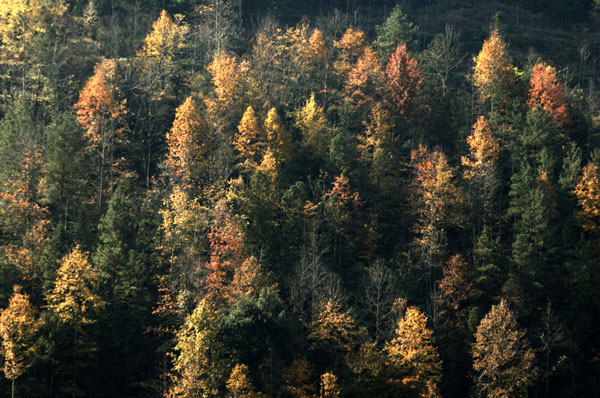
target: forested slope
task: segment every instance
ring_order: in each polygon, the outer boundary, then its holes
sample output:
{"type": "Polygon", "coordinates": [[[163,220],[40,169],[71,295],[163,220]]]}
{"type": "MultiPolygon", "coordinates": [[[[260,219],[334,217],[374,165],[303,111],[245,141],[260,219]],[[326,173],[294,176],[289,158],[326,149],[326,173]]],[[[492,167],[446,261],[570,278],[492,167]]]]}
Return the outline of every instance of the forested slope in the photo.
{"type": "Polygon", "coordinates": [[[390,1],[112,0],[4,0],[0,5],[0,317],[1,395],[21,397],[522,397],[594,396],[600,387],[600,107],[598,75],[600,3],[589,1],[390,1]]]}

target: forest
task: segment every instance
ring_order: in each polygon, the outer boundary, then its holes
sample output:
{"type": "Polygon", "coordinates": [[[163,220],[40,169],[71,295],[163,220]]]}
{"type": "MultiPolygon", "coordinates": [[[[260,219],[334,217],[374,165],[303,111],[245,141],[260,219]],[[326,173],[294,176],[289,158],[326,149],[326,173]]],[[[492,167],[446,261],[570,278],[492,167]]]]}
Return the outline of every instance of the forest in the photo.
{"type": "Polygon", "coordinates": [[[9,0],[0,0],[0,394],[7,397],[316,398],[595,397],[600,387],[600,0],[9,0]]]}

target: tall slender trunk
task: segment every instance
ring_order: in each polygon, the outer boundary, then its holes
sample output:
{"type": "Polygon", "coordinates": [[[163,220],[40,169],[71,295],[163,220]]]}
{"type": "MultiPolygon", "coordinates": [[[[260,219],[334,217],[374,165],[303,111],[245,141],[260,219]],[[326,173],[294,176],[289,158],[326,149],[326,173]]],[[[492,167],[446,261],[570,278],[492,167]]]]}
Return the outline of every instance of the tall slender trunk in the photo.
{"type": "Polygon", "coordinates": [[[11,398],[15,398],[15,378],[12,378],[11,394],[11,398]]]}

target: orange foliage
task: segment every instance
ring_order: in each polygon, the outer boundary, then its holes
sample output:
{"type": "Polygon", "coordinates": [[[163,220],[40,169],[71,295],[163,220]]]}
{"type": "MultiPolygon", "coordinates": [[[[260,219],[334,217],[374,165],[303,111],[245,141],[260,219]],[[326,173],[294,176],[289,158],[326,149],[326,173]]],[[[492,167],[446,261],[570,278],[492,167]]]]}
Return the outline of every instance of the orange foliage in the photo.
{"type": "Polygon", "coordinates": [[[116,129],[117,122],[126,114],[125,105],[125,101],[118,101],[118,89],[114,84],[117,68],[115,60],[105,59],[96,66],[94,74],[88,81],[80,93],[79,100],[74,106],[77,116],[77,121],[85,130],[85,136],[92,148],[105,147],[109,145],[120,136],[122,129],[116,129]]]}
{"type": "Polygon", "coordinates": [[[222,201],[217,204],[215,211],[215,218],[210,232],[208,236],[210,244],[210,260],[206,263],[206,267],[210,272],[204,282],[206,293],[206,299],[212,305],[218,307],[224,304],[230,304],[233,299],[233,293],[230,283],[234,270],[240,266],[243,261],[243,242],[244,238],[243,233],[240,227],[233,217],[225,202],[222,201]]]}
{"type": "Polygon", "coordinates": [[[420,87],[423,81],[421,72],[417,65],[417,61],[411,56],[407,49],[406,44],[399,44],[395,52],[391,55],[386,68],[386,74],[387,80],[386,84],[387,102],[392,114],[405,119],[413,113],[418,102],[420,94],[420,87]]]}
{"type": "Polygon", "coordinates": [[[563,84],[559,81],[554,68],[541,61],[533,69],[530,84],[528,104],[533,111],[538,105],[545,110],[559,127],[564,126],[568,119],[567,106],[565,100],[565,89],[563,84]]]}
{"type": "Polygon", "coordinates": [[[349,183],[349,179],[342,173],[335,178],[332,189],[324,195],[330,199],[327,204],[330,208],[334,208],[338,213],[343,221],[347,221],[351,220],[353,214],[362,206],[362,202],[358,193],[358,192],[351,193],[349,183]]]}
{"type": "Polygon", "coordinates": [[[367,47],[357,61],[356,64],[349,73],[345,88],[346,93],[350,96],[357,106],[363,105],[372,101],[375,93],[380,90],[383,84],[384,78],[382,67],[377,54],[371,47],[367,47]]]}

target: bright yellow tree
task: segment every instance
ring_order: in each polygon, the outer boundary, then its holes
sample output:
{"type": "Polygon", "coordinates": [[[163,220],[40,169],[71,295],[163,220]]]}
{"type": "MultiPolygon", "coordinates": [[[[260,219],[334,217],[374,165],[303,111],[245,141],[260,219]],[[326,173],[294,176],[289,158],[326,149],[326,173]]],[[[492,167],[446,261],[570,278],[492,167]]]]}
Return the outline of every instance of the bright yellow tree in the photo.
{"type": "Polygon", "coordinates": [[[307,100],[304,106],[297,111],[296,116],[296,126],[299,128],[303,135],[303,141],[305,145],[313,148],[318,155],[322,155],[326,152],[329,142],[329,137],[326,124],[327,122],[323,107],[319,106],[316,101],[313,93],[308,101],[307,100]]]}
{"type": "Polygon", "coordinates": [[[238,151],[243,171],[250,172],[254,171],[262,158],[266,147],[266,141],[263,132],[260,127],[254,110],[252,106],[248,106],[237,128],[238,131],[234,138],[234,147],[238,151]]]}
{"type": "Polygon", "coordinates": [[[420,394],[424,394],[433,385],[440,385],[442,374],[442,363],[437,350],[433,343],[433,332],[427,328],[427,318],[417,307],[408,307],[404,316],[398,323],[394,339],[387,343],[385,347],[390,365],[398,369],[402,377],[402,383],[415,390],[420,394]]]}
{"type": "Polygon", "coordinates": [[[0,314],[0,334],[1,346],[0,353],[4,358],[3,372],[6,378],[12,381],[12,398],[15,396],[15,380],[21,376],[31,365],[32,356],[35,349],[34,338],[40,327],[40,323],[36,317],[36,311],[29,301],[29,296],[25,293],[21,291],[21,286],[13,286],[13,294],[9,300],[8,307],[3,310],[0,314]]]}
{"type": "Polygon", "coordinates": [[[275,107],[270,109],[264,122],[264,129],[269,147],[275,158],[279,163],[284,163],[290,160],[292,152],[292,143],[291,138],[280,117],[275,107]]]}
{"type": "Polygon", "coordinates": [[[319,398],[339,398],[341,393],[338,385],[338,381],[336,375],[331,372],[325,372],[321,377],[320,393],[319,398]]]}
{"type": "Polygon", "coordinates": [[[194,99],[190,96],[186,101],[177,108],[174,122],[171,130],[167,133],[166,140],[168,148],[167,157],[165,163],[169,169],[174,184],[181,183],[183,187],[187,188],[191,187],[192,183],[202,171],[202,167],[206,165],[201,160],[208,150],[209,144],[209,128],[201,116],[194,99]]]}
{"type": "Polygon", "coordinates": [[[71,324],[78,330],[84,325],[94,323],[98,311],[104,307],[105,303],[97,293],[99,282],[99,273],[88,261],[89,254],[82,251],[77,245],[71,252],[62,259],[57,275],[53,289],[46,298],[49,308],[56,313],[61,322],[71,324]]]}
{"type": "Polygon", "coordinates": [[[485,40],[482,48],[478,55],[473,59],[475,63],[474,68],[473,81],[480,94],[480,100],[483,102],[491,100],[492,110],[506,105],[515,86],[515,71],[507,51],[506,44],[501,38],[498,30],[493,30],[487,40],[485,40]]]}
{"type": "Polygon", "coordinates": [[[27,55],[29,47],[37,34],[45,32],[49,24],[55,23],[67,11],[67,6],[63,0],[2,0],[0,3],[0,55],[6,60],[14,60],[22,66],[23,92],[25,89],[25,81],[27,66],[27,55]]]}
{"type": "Polygon", "coordinates": [[[499,185],[498,166],[500,147],[498,139],[493,135],[489,121],[484,116],[480,116],[474,125],[472,133],[467,139],[469,147],[469,152],[468,156],[463,156],[461,160],[464,170],[464,177],[470,183],[472,199],[476,208],[476,223],[480,224],[486,221],[491,214],[493,203],[493,197],[499,185]]]}
{"type": "Polygon", "coordinates": [[[259,398],[263,395],[255,391],[249,376],[249,370],[247,366],[242,364],[237,364],[233,369],[227,382],[226,386],[231,398],[259,398]]]}
{"type": "Polygon", "coordinates": [[[146,82],[151,86],[151,90],[157,99],[163,96],[167,87],[166,82],[169,75],[172,74],[176,67],[175,60],[177,53],[182,51],[186,47],[185,39],[188,29],[181,21],[182,16],[176,15],[176,21],[174,21],[164,9],[160,14],[159,18],[153,23],[152,29],[145,38],[143,47],[137,54],[141,59],[146,82]]]}

